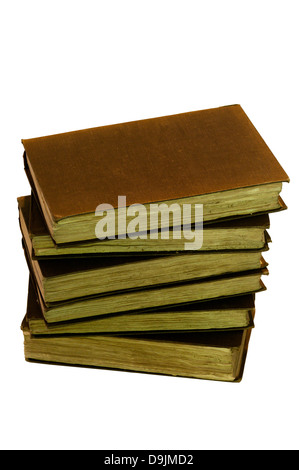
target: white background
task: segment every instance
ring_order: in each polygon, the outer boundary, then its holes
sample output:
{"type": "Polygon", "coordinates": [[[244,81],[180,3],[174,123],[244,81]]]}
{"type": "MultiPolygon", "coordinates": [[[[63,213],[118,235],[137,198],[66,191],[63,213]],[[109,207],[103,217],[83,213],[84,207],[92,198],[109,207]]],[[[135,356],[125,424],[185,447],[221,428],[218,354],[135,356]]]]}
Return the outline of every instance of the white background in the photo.
{"type": "Polygon", "coordinates": [[[1,69],[1,230],[1,302],[0,445],[2,449],[204,449],[298,449],[298,247],[298,119],[299,100],[298,45],[298,1],[189,1],[161,0],[141,1],[78,1],[74,0],[22,1],[11,0],[1,3],[0,19],[1,69]],[[243,381],[239,384],[232,384],[140,374],[29,364],[23,359],[23,339],[19,326],[25,313],[27,289],[27,268],[24,261],[18,224],[16,198],[30,193],[23,169],[21,139],[115,123],[215,107],[235,103],[241,105],[291,178],[291,183],[284,186],[283,197],[289,210],[271,217],[271,250],[266,256],[271,274],[265,280],[268,290],[257,297],[256,329],[252,336],[243,381]]]}

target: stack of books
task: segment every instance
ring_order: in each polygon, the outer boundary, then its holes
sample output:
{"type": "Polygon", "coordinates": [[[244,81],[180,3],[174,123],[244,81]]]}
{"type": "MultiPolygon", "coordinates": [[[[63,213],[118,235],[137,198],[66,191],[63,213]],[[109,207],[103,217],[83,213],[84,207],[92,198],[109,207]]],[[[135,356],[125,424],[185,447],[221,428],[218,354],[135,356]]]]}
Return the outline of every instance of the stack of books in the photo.
{"type": "Polygon", "coordinates": [[[262,279],[269,272],[264,256],[269,248],[269,214],[287,209],[280,195],[283,185],[289,178],[240,106],[234,105],[218,108],[113,125],[23,140],[25,169],[31,188],[31,195],[18,198],[19,217],[23,247],[29,270],[27,311],[21,327],[24,335],[25,358],[29,361],[111,369],[233,382],[241,380],[255,316],[255,296],[266,288],[262,279]]]}

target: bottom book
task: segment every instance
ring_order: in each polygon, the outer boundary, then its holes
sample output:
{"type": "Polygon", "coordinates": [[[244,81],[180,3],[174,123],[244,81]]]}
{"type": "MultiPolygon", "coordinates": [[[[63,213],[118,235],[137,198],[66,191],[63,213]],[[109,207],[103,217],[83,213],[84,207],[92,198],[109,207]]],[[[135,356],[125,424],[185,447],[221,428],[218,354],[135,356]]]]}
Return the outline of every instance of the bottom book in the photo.
{"type": "Polygon", "coordinates": [[[246,356],[250,330],[228,332],[206,333],[194,333],[124,336],[88,335],[41,337],[31,335],[26,320],[22,324],[26,360],[70,365],[95,367],[184,377],[232,382],[241,380],[246,356]]]}
{"type": "Polygon", "coordinates": [[[22,323],[22,329],[24,336],[24,351],[26,360],[31,361],[78,366],[94,367],[127,371],[168,375],[201,379],[234,382],[240,382],[242,378],[251,330],[251,328],[242,330],[211,332],[167,333],[145,335],[139,334],[129,336],[123,335],[104,335],[98,334],[76,335],[38,336],[31,334],[26,316],[22,323]]]}

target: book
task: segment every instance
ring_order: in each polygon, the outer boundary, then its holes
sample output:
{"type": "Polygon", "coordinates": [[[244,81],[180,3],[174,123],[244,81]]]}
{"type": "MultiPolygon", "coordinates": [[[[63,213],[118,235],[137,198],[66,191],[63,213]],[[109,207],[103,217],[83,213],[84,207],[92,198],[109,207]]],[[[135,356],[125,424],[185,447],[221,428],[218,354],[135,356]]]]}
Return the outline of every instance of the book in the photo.
{"type": "MultiPolygon", "coordinates": [[[[98,219],[97,208],[107,204],[114,222],[107,228],[106,237],[121,237],[132,232],[127,222],[132,210],[136,204],[145,208],[145,223],[142,230],[151,226],[151,208],[155,217],[155,228],[180,226],[183,207],[189,205],[193,207],[203,205],[203,222],[270,212],[281,209],[280,193],[284,182],[290,179],[239,104],[211,109],[87,129],[36,138],[23,139],[25,169],[33,191],[37,196],[49,232],[57,244],[97,239],[98,219]],[[161,215],[170,215],[170,208],[175,205],[172,221],[161,215]]],[[[194,212],[189,221],[196,222],[194,212]]]]}
{"type": "MultiPolygon", "coordinates": [[[[143,254],[172,254],[185,250],[183,236],[179,239],[173,238],[171,229],[169,239],[162,239],[160,230],[158,239],[149,238],[144,239],[140,238],[133,240],[128,237],[124,239],[104,240],[98,240],[57,245],[50,235],[35,197],[31,195],[18,198],[19,219],[23,230],[27,230],[31,243],[32,250],[31,255],[33,259],[40,259],[60,257],[73,257],[120,254],[124,255],[143,254]]],[[[199,251],[259,250],[267,250],[267,245],[271,240],[268,230],[270,226],[269,214],[251,216],[244,218],[211,223],[204,226],[203,231],[203,243],[199,251]]]]}
{"type": "MultiPolygon", "coordinates": [[[[265,266],[263,269],[212,278],[205,280],[187,282],[179,284],[169,285],[122,292],[116,292],[111,295],[110,294],[79,298],[66,302],[56,302],[46,304],[38,287],[38,296],[44,318],[47,323],[55,323],[76,320],[89,319],[105,315],[152,311],[169,307],[180,306],[189,304],[191,309],[191,304],[206,300],[210,300],[255,293],[264,291],[266,288],[262,280],[262,276],[270,274],[265,266]]],[[[37,284],[34,274],[31,269],[31,272],[37,284]]]]}
{"type": "Polygon", "coordinates": [[[251,329],[221,332],[173,333],[146,335],[101,335],[97,334],[81,335],[70,335],[36,336],[31,333],[26,316],[21,325],[24,337],[24,354],[27,361],[111,369],[143,373],[149,373],[212,380],[232,382],[238,382],[242,379],[248,347],[251,329]]]}
{"type": "MultiPolygon", "coordinates": [[[[260,269],[266,265],[261,250],[255,251],[219,252],[215,253],[203,252],[184,252],[170,256],[144,256],[132,257],[126,256],[75,258],[43,260],[31,259],[30,263],[43,298],[46,305],[57,302],[67,301],[78,298],[144,288],[161,285],[179,283],[226,274],[260,269]]],[[[32,252],[31,240],[28,229],[28,221],[24,218],[21,222],[21,229],[23,236],[25,250],[28,258],[32,252]]]]}
{"type": "Polygon", "coordinates": [[[44,319],[38,296],[38,289],[30,275],[28,290],[27,310],[26,316],[30,332],[34,335],[88,334],[92,333],[105,334],[119,334],[162,332],[211,331],[244,329],[254,327],[255,302],[252,294],[205,302],[199,302],[191,305],[175,306],[150,312],[138,312],[126,314],[107,315],[97,318],[48,324],[44,319]]]}

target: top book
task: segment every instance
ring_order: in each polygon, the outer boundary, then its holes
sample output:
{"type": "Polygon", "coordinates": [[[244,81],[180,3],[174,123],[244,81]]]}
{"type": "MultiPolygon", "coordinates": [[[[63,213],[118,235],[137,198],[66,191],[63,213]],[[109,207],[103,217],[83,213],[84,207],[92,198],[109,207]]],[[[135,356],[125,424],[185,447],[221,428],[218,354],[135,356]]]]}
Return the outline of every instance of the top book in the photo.
{"type": "MultiPolygon", "coordinates": [[[[127,227],[119,217],[122,210],[127,216],[129,206],[137,204],[142,205],[148,210],[150,205],[164,203],[171,204],[176,203],[180,209],[185,204],[203,204],[203,223],[209,223],[216,220],[276,211],[281,208],[280,194],[283,182],[288,182],[289,178],[239,104],[223,107],[111,125],[48,136],[23,140],[25,168],[32,188],[37,197],[49,231],[56,243],[66,243],[97,238],[95,229],[99,219],[95,211],[101,203],[115,210],[118,236],[128,234],[127,227]]],[[[174,217],[171,223],[168,219],[169,226],[176,226],[182,220],[174,217]]],[[[159,220],[158,228],[165,226],[159,220]]]]}

